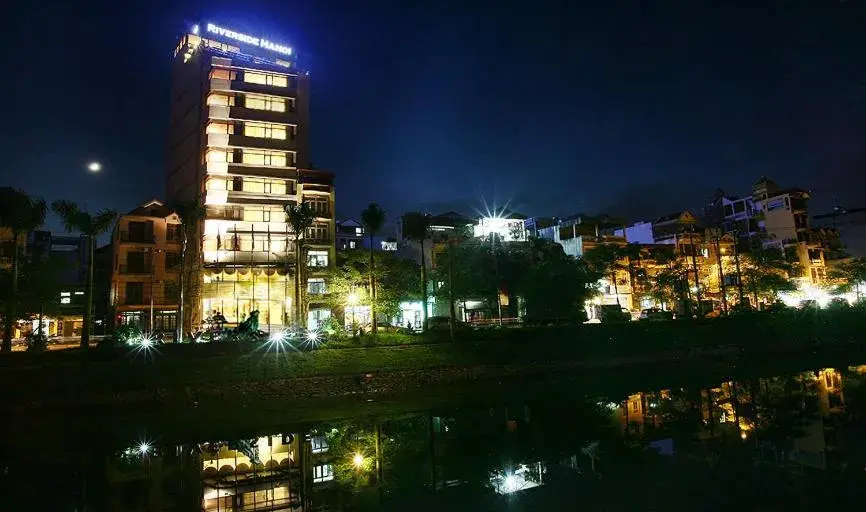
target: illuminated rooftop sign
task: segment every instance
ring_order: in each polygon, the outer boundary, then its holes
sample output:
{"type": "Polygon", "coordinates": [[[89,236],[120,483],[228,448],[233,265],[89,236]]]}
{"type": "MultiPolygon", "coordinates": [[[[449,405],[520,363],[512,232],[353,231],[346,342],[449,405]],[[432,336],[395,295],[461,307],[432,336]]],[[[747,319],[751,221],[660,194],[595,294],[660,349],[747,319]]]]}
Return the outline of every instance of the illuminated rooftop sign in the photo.
{"type": "Polygon", "coordinates": [[[206,23],[206,32],[226,38],[231,39],[247,44],[255,46],[268,50],[286,55],[292,55],[293,51],[291,47],[275,43],[264,38],[252,36],[220,27],[211,23],[206,23]]]}

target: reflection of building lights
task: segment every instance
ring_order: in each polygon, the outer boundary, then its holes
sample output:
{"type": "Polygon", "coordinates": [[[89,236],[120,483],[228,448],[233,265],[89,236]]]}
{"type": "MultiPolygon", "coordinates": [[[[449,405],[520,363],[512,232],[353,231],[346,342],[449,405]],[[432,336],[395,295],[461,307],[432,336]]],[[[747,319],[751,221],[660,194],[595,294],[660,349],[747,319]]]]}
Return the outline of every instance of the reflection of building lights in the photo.
{"type": "Polygon", "coordinates": [[[359,453],[355,453],[352,460],[353,465],[357,468],[361,468],[363,465],[365,461],[365,459],[363,455],[359,453]]]}

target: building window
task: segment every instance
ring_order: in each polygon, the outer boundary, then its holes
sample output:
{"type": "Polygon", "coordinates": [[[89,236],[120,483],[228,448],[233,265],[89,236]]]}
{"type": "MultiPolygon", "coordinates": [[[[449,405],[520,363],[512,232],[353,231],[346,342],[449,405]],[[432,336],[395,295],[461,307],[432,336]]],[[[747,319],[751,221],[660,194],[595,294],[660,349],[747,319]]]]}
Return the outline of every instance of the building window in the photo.
{"type": "Polygon", "coordinates": [[[144,288],[143,283],[139,282],[126,282],[125,297],[125,304],[138,305],[144,303],[144,288]]]}
{"type": "Polygon", "coordinates": [[[285,180],[258,179],[256,178],[246,178],[243,183],[243,191],[247,192],[265,194],[273,194],[286,195],[286,184],[285,180]]]}
{"type": "Polygon", "coordinates": [[[283,167],[287,165],[287,152],[259,150],[244,150],[242,154],[242,163],[250,165],[273,166],[278,166],[283,167]]]}
{"type": "Polygon", "coordinates": [[[206,162],[223,163],[232,163],[234,159],[233,152],[220,149],[208,149],[206,156],[206,162]]]}
{"type": "Polygon", "coordinates": [[[244,104],[246,108],[281,112],[285,112],[286,108],[286,99],[284,98],[271,96],[255,95],[250,94],[246,96],[244,104]]]}
{"type": "Polygon", "coordinates": [[[314,466],[313,471],[313,482],[316,483],[321,482],[330,481],[334,479],[334,475],[331,463],[320,465],[314,466]]]}
{"type": "Polygon", "coordinates": [[[307,230],[305,237],[312,240],[328,240],[328,230],[327,226],[321,225],[315,225],[307,230]]]}
{"type": "Polygon", "coordinates": [[[355,230],[357,236],[362,236],[363,234],[363,228],[361,227],[356,227],[355,230]]]}
{"type": "Polygon", "coordinates": [[[351,249],[355,249],[356,247],[356,241],[354,240],[350,240],[349,243],[349,248],[351,249]]]}
{"type": "Polygon", "coordinates": [[[308,287],[307,292],[311,295],[322,295],[326,293],[326,286],[324,278],[311,278],[307,280],[308,282],[308,287]]]}
{"type": "Polygon", "coordinates": [[[329,447],[327,440],[324,436],[313,436],[311,439],[312,453],[324,453],[328,451],[329,447]]]}
{"type": "Polygon", "coordinates": [[[177,283],[173,281],[166,281],[164,284],[164,304],[175,303],[178,299],[179,295],[179,291],[177,283]]]}
{"type": "Polygon", "coordinates": [[[212,93],[208,95],[206,102],[207,105],[220,106],[235,106],[235,97],[228,94],[218,93],[212,93]]]}
{"type": "Polygon", "coordinates": [[[397,251],[397,242],[395,241],[382,241],[381,244],[381,249],[384,251],[397,251]]]}
{"type": "Polygon", "coordinates": [[[328,251],[316,250],[310,250],[308,253],[308,267],[328,267],[328,251]]]}
{"type": "Polygon", "coordinates": [[[179,268],[181,263],[181,253],[176,251],[167,251],[165,254],[165,264],[166,270],[171,270],[179,268]]]}
{"type": "Polygon", "coordinates": [[[310,309],[308,312],[308,320],[307,325],[309,329],[318,329],[330,318],[331,314],[330,310],[326,309],[310,309]]]}
{"type": "Polygon", "coordinates": [[[182,233],[181,228],[181,224],[173,224],[169,223],[171,224],[167,224],[167,228],[166,237],[167,241],[181,241],[181,237],[182,233]]]}
{"type": "Polygon", "coordinates": [[[277,87],[288,87],[288,77],[284,75],[280,75],[268,73],[245,71],[243,79],[245,82],[265,85],[269,85],[277,87]]]}
{"type": "Polygon", "coordinates": [[[237,77],[236,71],[220,68],[213,68],[210,73],[210,79],[216,79],[235,80],[237,77]]]}
{"type": "Polygon", "coordinates": [[[327,198],[305,198],[303,201],[309,204],[313,213],[320,217],[329,217],[329,202],[327,198]]]}
{"type": "Polygon", "coordinates": [[[231,190],[234,191],[243,191],[244,184],[244,180],[243,177],[233,177],[232,182],[232,186],[231,190]]]}
{"type": "Polygon", "coordinates": [[[230,123],[220,122],[211,122],[207,124],[206,131],[207,134],[234,134],[234,125],[230,123]]]}
{"type": "Polygon", "coordinates": [[[267,123],[249,122],[244,123],[244,135],[250,137],[265,138],[285,140],[287,137],[287,125],[267,123]]]}

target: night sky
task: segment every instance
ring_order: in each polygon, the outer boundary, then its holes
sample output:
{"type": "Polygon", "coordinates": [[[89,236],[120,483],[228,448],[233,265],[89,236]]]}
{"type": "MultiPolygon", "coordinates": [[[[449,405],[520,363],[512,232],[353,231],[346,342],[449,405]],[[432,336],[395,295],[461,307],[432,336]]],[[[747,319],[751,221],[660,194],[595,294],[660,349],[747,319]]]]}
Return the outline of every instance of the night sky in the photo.
{"type": "MultiPolygon", "coordinates": [[[[177,38],[193,20],[207,20],[240,29],[250,26],[296,47],[312,76],[312,157],[316,167],[337,173],[337,213],[352,217],[370,201],[380,202],[394,218],[408,209],[471,211],[482,199],[535,216],[606,212],[640,220],[703,204],[717,187],[742,196],[760,175],[814,191],[813,214],[833,206],[866,207],[866,7],[862,1],[730,2],[364,1],[142,2],[26,2],[6,14],[7,63],[3,181],[53,200],[60,197],[85,202],[90,209],[106,207],[126,211],[151,197],[163,197],[170,63],[177,38]],[[102,161],[107,169],[97,176],[82,168],[90,158],[102,161]]],[[[61,226],[53,219],[49,227],[60,232],[61,226]]]]}

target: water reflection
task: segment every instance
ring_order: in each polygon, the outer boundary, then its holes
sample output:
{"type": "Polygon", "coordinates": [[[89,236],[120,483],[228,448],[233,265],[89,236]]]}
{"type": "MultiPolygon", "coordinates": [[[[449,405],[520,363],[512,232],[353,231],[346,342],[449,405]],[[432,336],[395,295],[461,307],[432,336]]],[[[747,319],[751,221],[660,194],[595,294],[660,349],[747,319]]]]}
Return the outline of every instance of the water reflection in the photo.
{"type": "MultiPolygon", "coordinates": [[[[583,399],[551,393],[542,397],[530,396],[441,411],[402,412],[383,417],[312,424],[230,439],[199,439],[194,442],[150,439],[146,434],[108,448],[103,443],[64,459],[72,490],[55,509],[104,510],[304,511],[393,509],[398,510],[431,510],[483,502],[486,508],[514,507],[527,500],[555,509],[580,501],[582,508],[611,510],[632,509],[635,503],[622,493],[640,490],[664,497],[663,509],[673,509],[701,499],[700,509],[749,505],[744,508],[804,506],[808,500],[858,498],[866,461],[862,431],[866,410],[866,366],[838,369],[827,368],[775,377],[723,381],[713,385],[639,391],[624,397],[583,399]]],[[[7,495],[33,504],[34,473],[28,473],[26,460],[10,459],[4,484],[7,495]]],[[[59,470],[45,457],[44,474],[59,470]]]]}

